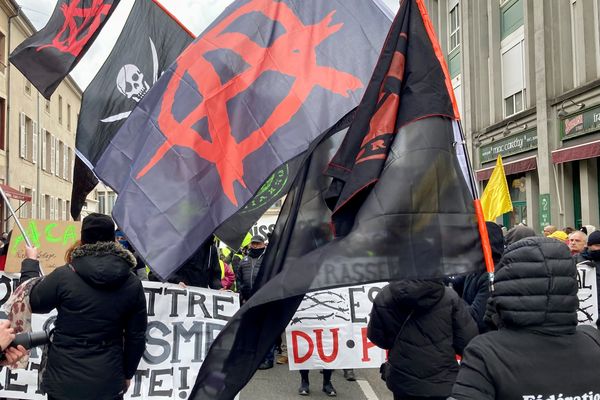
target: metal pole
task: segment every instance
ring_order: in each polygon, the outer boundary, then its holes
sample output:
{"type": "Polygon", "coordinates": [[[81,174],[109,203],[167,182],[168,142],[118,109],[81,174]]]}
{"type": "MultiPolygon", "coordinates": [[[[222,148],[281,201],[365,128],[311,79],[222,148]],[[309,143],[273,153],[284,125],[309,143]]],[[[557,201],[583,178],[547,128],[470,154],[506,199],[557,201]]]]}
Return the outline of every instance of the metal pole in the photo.
{"type": "Polygon", "coordinates": [[[30,240],[27,235],[22,225],[16,215],[2,187],[0,185],[0,194],[8,208],[14,219],[24,238],[26,243],[28,247],[33,247],[30,240]]]}

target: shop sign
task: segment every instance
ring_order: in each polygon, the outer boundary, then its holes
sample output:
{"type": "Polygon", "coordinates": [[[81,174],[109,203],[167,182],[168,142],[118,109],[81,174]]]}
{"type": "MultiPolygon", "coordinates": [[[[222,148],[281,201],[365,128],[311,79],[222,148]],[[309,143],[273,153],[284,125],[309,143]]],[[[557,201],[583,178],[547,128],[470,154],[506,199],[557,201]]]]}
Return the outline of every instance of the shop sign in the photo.
{"type": "Polygon", "coordinates": [[[537,133],[535,129],[532,129],[503,139],[480,147],[480,161],[482,164],[490,161],[495,161],[500,154],[504,159],[504,157],[521,153],[537,148],[537,133]]]}
{"type": "Polygon", "coordinates": [[[542,233],[545,226],[551,225],[551,209],[550,194],[540,194],[539,199],[539,216],[540,230],[542,233]]]}
{"type": "Polygon", "coordinates": [[[584,111],[575,115],[572,115],[562,120],[560,125],[561,127],[561,136],[562,140],[567,140],[571,138],[580,136],[595,132],[600,130],[600,106],[598,106],[584,111]]]}

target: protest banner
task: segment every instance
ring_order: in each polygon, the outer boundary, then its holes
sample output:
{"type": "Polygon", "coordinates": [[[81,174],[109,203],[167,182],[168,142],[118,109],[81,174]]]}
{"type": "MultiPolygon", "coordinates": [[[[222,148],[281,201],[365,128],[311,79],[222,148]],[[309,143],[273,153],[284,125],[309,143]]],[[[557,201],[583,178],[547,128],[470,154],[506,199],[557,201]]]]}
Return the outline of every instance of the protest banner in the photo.
{"type": "Polygon", "coordinates": [[[597,273],[596,269],[592,263],[588,261],[577,263],[578,279],[578,296],[579,300],[578,315],[578,320],[579,324],[584,324],[595,325],[595,324],[599,317],[598,312],[598,298],[596,274],[597,273]]]}
{"type": "MultiPolygon", "coordinates": [[[[69,247],[74,243],[80,239],[81,225],[81,221],[59,221],[26,219],[22,219],[21,222],[33,246],[39,249],[39,259],[45,274],[52,272],[55,268],[65,264],[64,256],[69,247]]],[[[14,230],[9,247],[5,271],[9,273],[16,273],[20,272],[21,262],[25,257],[25,250],[26,244],[23,235],[18,230],[14,230]]]]}
{"type": "MultiPolygon", "coordinates": [[[[177,285],[152,282],[143,282],[147,303],[148,316],[147,343],[145,352],[125,399],[179,400],[188,398],[200,367],[213,341],[227,322],[239,308],[239,296],[231,292],[197,288],[193,287],[183,288],[177,285]]],[[[38,374],[41,358],[41,351],[33,348],[27,369],[10,370],[5,367],[0,368],[0,398],[6,398],[44,400],[46,397],[38,387],[38,374]]],[[[4,304],[18,281],[18,275],[0,274],[0,306],[4,304]]],[[[32,330],[37,331],[51,327],[56,316],[55,312],[45,315],[33,314],[32,330]]]]}
{"type": "Polygon", "coordinates": [[[377,368],[386,360],[386,353],[368,340],[367,335],[367,325],[373,301],[376,296],[387,283],[377,283],[320,291],[307,294],[304,298],[286,330],[289,362],[290,370],[308,369],[377,368]]]}

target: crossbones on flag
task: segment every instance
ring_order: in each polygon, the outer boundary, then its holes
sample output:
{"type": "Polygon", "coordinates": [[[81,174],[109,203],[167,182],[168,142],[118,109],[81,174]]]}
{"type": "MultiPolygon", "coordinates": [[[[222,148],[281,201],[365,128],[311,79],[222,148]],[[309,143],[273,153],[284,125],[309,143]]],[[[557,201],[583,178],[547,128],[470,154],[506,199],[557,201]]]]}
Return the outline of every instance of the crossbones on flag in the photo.
{"type": "Polygon", "coordinates": [[[116,7],[120,0],[59,0],[46,26],[36,33],[22,42],[11,54],[9,59],[38,90],[47,100],[52,94],[65,77],[77,64],[89,48],[116,7]]]}
{"type": "Polygon", "coordinates": [[[76,149],[78,158],[75,164],[71,208],[73,219],[78,217],[87,195],[97,185],[97,180],[91,171],[125,120],[161,75],[193,40],[193,35],[182,26],[154,0],[136,0],[120,35],[107,59],[83,94],[82,104],[78,124],[76,138],[76,149]]]}
{"type": "Polygon", "coordinates": [[[279,166],[307,150],[312,142],[359,103],[390,22],[375,0],[236,0],[191,44],[140,101],[98,160],[95,173],[119,194],[112,216],[123,229],[132,244],[159,277],[167,279],[220,224],[246,204],[279,166]]]}

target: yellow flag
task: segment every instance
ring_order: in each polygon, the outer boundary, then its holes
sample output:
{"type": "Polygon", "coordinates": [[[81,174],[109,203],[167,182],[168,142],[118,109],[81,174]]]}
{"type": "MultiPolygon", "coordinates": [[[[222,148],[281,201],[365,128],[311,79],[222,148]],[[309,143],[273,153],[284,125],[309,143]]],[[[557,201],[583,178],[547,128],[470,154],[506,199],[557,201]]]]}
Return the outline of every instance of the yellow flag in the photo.
{"type": "Polygon", "coordinates": [[[513,210],[512,203],[506,178],[502,162],[501,156],[498,156],[496,165],[480,199],[484,215],[486,221],[494,221],[503,214],[513,210]]]}

